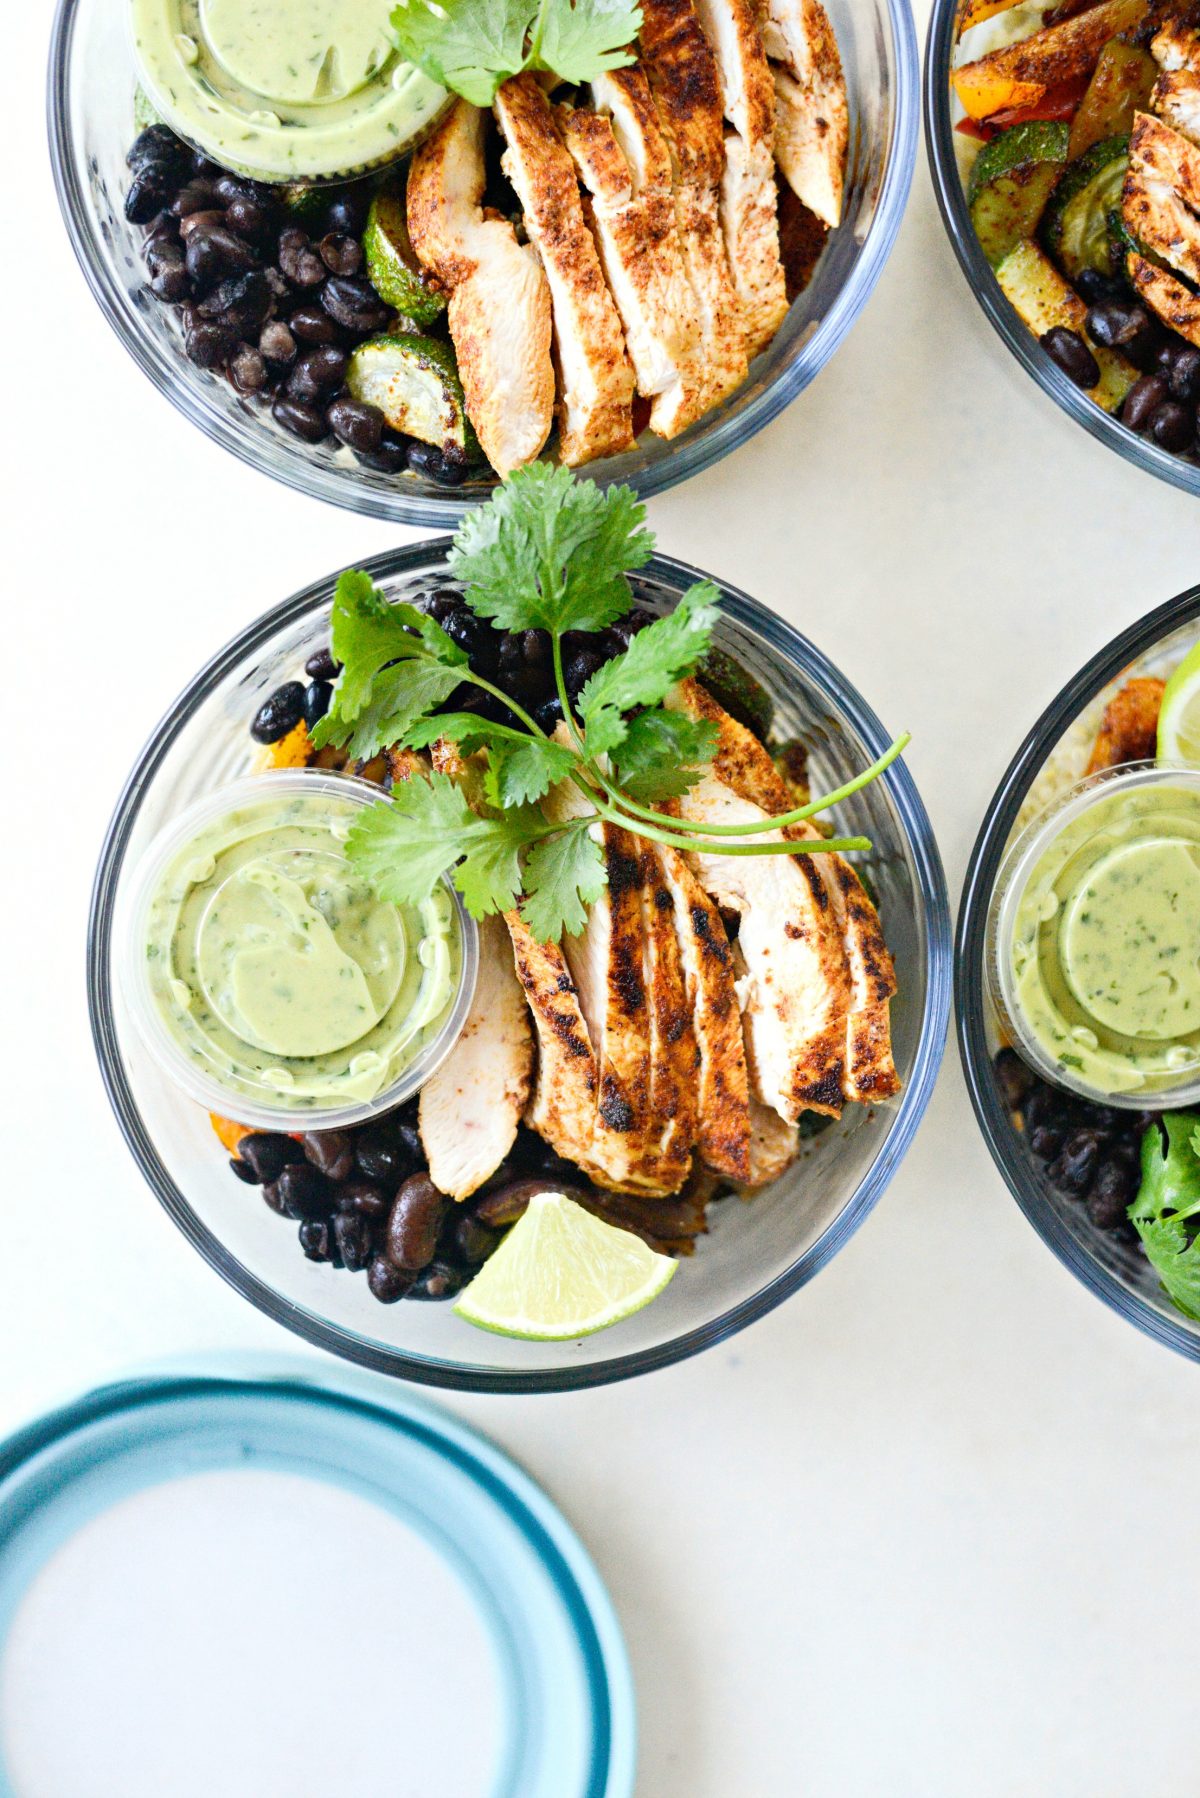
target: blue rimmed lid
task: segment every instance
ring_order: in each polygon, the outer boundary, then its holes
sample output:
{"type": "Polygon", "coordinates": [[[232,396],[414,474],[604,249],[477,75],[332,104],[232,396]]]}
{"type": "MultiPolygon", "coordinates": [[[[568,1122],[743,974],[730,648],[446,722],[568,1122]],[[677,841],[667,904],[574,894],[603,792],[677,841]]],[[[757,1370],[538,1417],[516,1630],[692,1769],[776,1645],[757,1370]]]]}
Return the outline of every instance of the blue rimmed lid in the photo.
{"type": "MultiPolygon", "coordinates": [[[[619,1626],[595,1569],[575,1535],[543,1492],[493,1445],[428,1404],[363,1385],[349,1391],[306,1374],[236,1377],[165,1373],[103,1388],[39,1420],[0,1444],[0,1662],[37,1578],[80,1531],[125,1501],[188,1476],[233,1470],[295,1475],[349,1492],[389,1513],[454,1576],[490,1642],[499,1717],[498,1746],[487,1798],[629,1798],[634,1786],[635,1730],[632,1684],[619,1626]]],[[[1,1742],[0,1795],[23,1798],[1,1742]]]]}

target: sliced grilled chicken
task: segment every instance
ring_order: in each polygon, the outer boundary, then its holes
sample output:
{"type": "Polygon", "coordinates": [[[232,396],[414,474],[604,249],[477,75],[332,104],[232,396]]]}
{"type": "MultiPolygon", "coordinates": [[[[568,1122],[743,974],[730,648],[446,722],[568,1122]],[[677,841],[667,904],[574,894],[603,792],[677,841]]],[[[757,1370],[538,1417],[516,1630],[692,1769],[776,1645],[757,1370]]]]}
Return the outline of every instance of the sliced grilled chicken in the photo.
{"type": "Polygon", "coordinates": [[[559,1153],[569,1158],[590,1173],[590,1147],[594,1134],[598,1082],[596,1062],[576,990],[559,945],[538,943],[518,909],[504,915],[512,944],[517,972],[531,1012],[538,1045],[537,1072],[525,1120],[559,1153]]]}
{"type": "Polygon", "coordinates": [[[515,969],[510,939],[500,917],[487,917],[479,923],[479,973],[474,997],[462,1032],[445,1060],[422,1087],[419,1103],[419,1128],[433,1184],[453,1199],[464,1200],[496,1172],[512,1146],[530,1095],[534,1049],[528,1009],[515,969]]]}
{"type": "Polygon", "coordinates": [[[699,1152],[703,1164],[735,1181],[750,1179],[750,1125],[747,1069],[731,949],[719,911],[678,852],[665,847],[661,852],[661,871],[673,901],[673,922],[679,938],[680,958],[698,1057],[696,1084],[699,1152]]]}
{"type": "Polygon", "coordinates": [[[658,847],[644,840],[638,844],[643,863],[642,906],[645,944],[644,969],[650,1024],[650,1115],[658,1140],[658,1153],[665,1176],[681,1184],[689,1172],[699,1131],[698,1088],[700,1056],[675,922],[675,900],[658,847]]]}
{"type": "Polygon", "coordinates": [[[749,1162],[747,1176],[737,1183],[739,1190],[748,1195],[758,1190],[780,1176],[796,1160],[799,1150],[798,1127],[780,1117],[779,1113],[752,1093],[749,1104],[749,1162]]]}
{"type": "Polygon", "coordinates": [[[720,222],[719,196],[724,164],[723,109],[715,59],[689,0],[642,0],[641,63],[648,79],[662,131],[670,151],[677,222],[685,268],[697,302],[702,342],[701,360],[708,382],[707,406],[714,406],[744,381],[748,366],[737,300],[720,222]]]}
{"type": "Polygon", "coordinates": [[[1162,27],[1149,46],[1161,72],[1150,96],[1149,105],[1167,124],[1195,143],[1200,144],[1200,32],[1179,22],[1172,22],[1162,27]]]}
{"type": "Polygon", "coordinates": [[[774,93],[772,76],[749,0],[695,0],[697,16],[714,53],[727,129],[724,144],[725,157],[720,189],[720,217],[734,287],[740,304],[746,355],[752,360],[772,339],[787,313],[785,281],[781,260],[773,147],[774,127],[774,93]]]}
{"type": "Polygon", "coordinates": [[[484,136],[489,116],[460,99],[414,154],[408,179],[407,204],[409,233],[418,258],[450,292],[448,318],[469,416],[490,464],[503,476],[539,455],[552,425],[555,383],[551,351],[551,295],[535,250],[519,243],[508,221],[483,214],[482,202],[485,185],[484,136]]]}
{"type": "Polygon", "coordinates": [[[786,180],[802,203],[832,228],[840,223],[849,135],[846,85],[834,33],[820,0],[753,0],[765,49],[774,66],[775,108],[775,156],[786,180]]]}
{"type": "MultiPolygon", "coordinates": [[[[901,1088],[891,1051],[889,1006],[896,989],[895,971],[877,913],[853,867],[843,856],[824,854],[808,858],[829,897],[847,959],[851,983],[851,1001],[847,1021],[844,1091],[846,1099],[862,1102],[894,1096],[901,1088]]],[[[751,734],[708,699],[708,715],[719,724],[721,735],[715,768],[741,798],[751,801],[769,815],[780,815],[795,806],[790,790],[765,747],[751,734]]],[[[798,842],[820,836],[811,821],[785,828],[784,835],[798,842]]]]}
{"type": "Polygon", "coordinates": [[[604,279],[594,240],[584,218],[573,162],[559,134],[548,99],[536,79],[528,73],[502,84],[496,95],[495,112],[507,143],[501,163],[522,205],[527,235],[540,256],[552,298],[555,349],[559,374],[559,452],[562,462],[574,466],[633,447],[631,409],[635,383],[618,312],[604,279]]]}
{"type": "Polygon", "coordinates": [[[1163,322],[1194,345],[1200,348],[1200,299],[1175,277],[1134,252],[1127,256],[1127,273],[1139,296],[1163,322]]]}
{"type": "Polygon", "coordinates": [[[1122,195],[1122,212],[1129,229],[1139,241],[1192,281],[1200,280],[1200,148],[1150,114],[1136,113],[1130,143],[1129,163],[1122,195]]]}
{"type": "Polygon", "coordinates": [[[620,314],[639,393],[652,400],[649,427],[664,438],[675,437],[703,413],[707,385],[697,359],[700,335],[696,301],[685,271],[676,220],[669,154],[656,119],[650,92],[641,71],[632,67],[600,78],[592,87],[597,109],[560,107],[556,113],[567,146],[586,189],[585,211],[613,298],[620,314]]]}
{"type": "MultiPolygon", "coordinates": [[[[702,885],[721,907],[739,915],[738,947],[747,971],[739,984],[747,1058],[753,1087],[791,1124],[805,1108],[838,1117],[842,1107],[851,980],[840,931],[827,890],[810,857],[745,857],[689,852],[689,860],[702,885]]],[[[682,816],[703,824],[745,825],[762,823],[770,814],[737,792],[737,739],[727,731],[734,722],[694,681],[687,680],[673,690],[667,705],[717,722],[722,736],[710,770],[679,802],[682,816]]]]}

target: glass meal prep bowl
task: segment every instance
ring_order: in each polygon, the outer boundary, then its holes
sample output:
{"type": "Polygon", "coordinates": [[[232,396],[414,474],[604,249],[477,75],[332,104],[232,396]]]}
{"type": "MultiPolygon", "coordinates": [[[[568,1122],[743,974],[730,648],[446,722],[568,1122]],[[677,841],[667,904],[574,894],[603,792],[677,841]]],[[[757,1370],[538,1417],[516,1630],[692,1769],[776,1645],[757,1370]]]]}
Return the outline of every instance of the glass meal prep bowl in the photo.
{"type": "MultiPolygon", "coordinates": [[[[1129,675],[1166,675],[1200,637],[1200,589],[1198,585],[1153,611],[1095,655],[1063,689],[1030,731],[992,798],[970,860],[962,895],[955,955],[955,993],[960,1054],[976,1115],[992,1157],[1029,1222],[1070,1270],[1111,1307],[1159,1341],[1200,1361],[1200,1324],[1179,1313],[1161,1289],[1154,1270],[1131,1237],[1102,1230],[1092,1223],[1084,1205],[1056,1189],[1013,1120],[996,1072],[994,1057],[1008,1039],[992,996],[989,929],[998,879],[1013,844],[1053,796],[1047,785],[1059,757],[1078,751],[1085,759],[1105,702],[1129,675]]],[[[1161,1109],[1164,1098],[1146,1095],[1146,1106],[1161,1109]]]]}
{"type": "Polygon", "coordinates": [[[1188,462],[1139,435],[1102,409],[1055,364],[1006,297],[980,245],[969,215],[965,185],[957,155],[955,123],[964,114],[951,88],[950,75],[956,61],[955,24],[958,0],[934,0],[927,38],[924,71],[924,122],[930,173],[944,226],[970,289],[1006,346],[1046,394],[1083,428],[1134,465],[1189,492],[1200,495],[1200,462],[1188,462]]]}
{"type": "MultiPolygon", "coordinates": [[[[175,308],[162,305],[143,285],[140,229],[124,221],[125,155],[137,131],[132,118],[135,72],[127,37],[127,0],[60,0],[50,51],[48,100],[51,153],[58,193],[72,243],[96,299],[126,348],[157,387],[193,422],[246,463],[305,493],[368,515],[416,525],[447,527],[491,493],[492,482],[476,481],[450,491],[422,477],[385,475],[364,467],[345,449],[303,444],[273,420],[268,406],[239,397],[224,374],[200,369],[185,357],[175,308]]],[[[645,496],[668,488],[718,461],[773,419],[820,371],[865,305],[895,240],[910,185],[916,148],[918,60],[913,24],[906,0],[828,0],[849,86],[850,154],[843,223],[827,244],[810,284],[794,303],[784,325],[738,392],[673,443],[647,436],[632,452],[591,463],[586,472],[601,483],[627,482],[645,496]]]]}
{"type": "MultiPolygon", "coordinates": [[[[902,762],[843,806],[841,816],[874,840],[874,852],[861,858],[876,892],[900,987],[891,1007],[896,1063],[905,1086],[894,1106],[849,1106],[842,1121],[809,1140],[798,1163],[750,1203],[724,1198],[709,1210],[709,1233],[656,1302],[614,1328],[577,1342],[538,1344],[475,1331],[445,1304],[378,1305],[361,1281],[304,1259],[290,1230],[250,1188],[233,1179],[205,1112],[170,1083],[143,1048],[121,990],[116,919],[144,848],[171,819],[206,791],[243,773],[253,748],[247,725],[264,697],[327,640],[334,576],[317,582],[260,619],[216,656],[173,705],[130,774],[104,843],[94,891],[89,936],[89,1005],[100,1067],[121,1129],[151,1188],[194,1246],[245,1298],[308,1341],[379,1371],[435,1385],[484,1390],[567,1389],[609,1381],[668,1364],[718,1341],[768,1311],[802,1285],[841,1247],[877,1201],[908,1148],[929,1097],[944,1047],[950,988],[950,926],[941,864],[925,809],[902,762]]],[[[802,736],[810,750],[813,776],[827,791],[860,770],[886,747],[889,735],[857,693],[814,646],[763,606],[724,586],[718,641],[771,690],[779,734],[802,736]]],[[[393,597],[444,581],[447,539],[379,556],[362,566],[393,597]]],[[[657,556],[634,582],[639,602],[667,610],[697,575],[683,563],[657,556]]]]}

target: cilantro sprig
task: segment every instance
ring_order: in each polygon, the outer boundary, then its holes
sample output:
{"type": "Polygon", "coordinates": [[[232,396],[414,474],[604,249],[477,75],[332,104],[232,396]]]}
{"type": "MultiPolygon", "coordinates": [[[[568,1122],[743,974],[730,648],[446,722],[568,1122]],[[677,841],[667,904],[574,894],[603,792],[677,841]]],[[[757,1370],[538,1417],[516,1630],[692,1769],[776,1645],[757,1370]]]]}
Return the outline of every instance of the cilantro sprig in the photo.
{"type": "Polygon", "coordinates": [[[471,796],[444,771],[398,783],[390,800],[363,812],[346,846],[381,898],[418,903],[448,874],[476,919],[520,905],[529,926],[543,942],[580,932],[607,879],[597,826],[607,823],[671,848],[747,857],[870,848],[866,838],[779,840],[780,828],[814,816],[873,780],[904,749],[906,736],[846,786],[785,814],[746,825],[705,825],[660,809],[699,781],[716,747],[716,727],[664,706],[673,688],[705,658],[719,612],[717,590],[705,580],[691,586],[670,613],[645,625],[572,696],[565,680],[563,640],[567,633],[605,630],[633,607],[629,575],[646,565],[655,545],[641,504],[627,487],[602,490],[562,469],[537,464],[514,474],[486,506],[469,515],[454,540],[448,564],[474,614],[504,631],[546,632],[565,729],[551,735],[508,693],[471,667],[468,656],[433,617],[411,604],[389,602],[363,571],[348,571],[339,578],[332,614],[332,653],[343,666],[330,708],[313,732],[315,746],[337,745],[363,761],[392,746],[420,750],[450,742],[479,776],[471,796]],[[548,817],[539,802],[565,781],[585,800],[568,819],[548,817]],[[471,686],[504,710],[502,723],[462,702],[471,686]]]}
{"type": "Polygon", "coordinates": [[[1179,1310],[1192,1319],[1200,1319],[1200,1241],[1195,1220],[1200,1217],[1200,1114],[1166,1113],[1159,1124],[1152,1124],[1142,1137],[1141,1184],[1128,1213],[1167,1294],[1179,1310]]]}
{"type": "Polygon", "coordinates": [[[627,0],[401,0],[391,15],[391,31],[403,56],[435,81],[481,107],[490,106],[501,83],[526,70],[547,71],[570,83],[586,83],[604,72],[629,65],[634,59],[631,47],[641,27],[641,8],[627,0]]]}

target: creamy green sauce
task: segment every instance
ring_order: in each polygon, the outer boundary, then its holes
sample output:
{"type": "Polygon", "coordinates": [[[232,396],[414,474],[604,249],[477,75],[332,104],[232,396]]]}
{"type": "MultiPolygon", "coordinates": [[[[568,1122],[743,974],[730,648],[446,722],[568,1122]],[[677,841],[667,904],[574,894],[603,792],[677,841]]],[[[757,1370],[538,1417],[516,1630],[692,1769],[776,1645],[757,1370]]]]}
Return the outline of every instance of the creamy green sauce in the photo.
{"type": "Polygon", "coordinates": [[[228,167],[267,180],[320,179],[367,169],[399,156],[435,118],[446,98],[445,91],[398,56],[387,27],[393,0],[130,0],[133,38],[141,79],[154,106],[174,129],[228,167]]]}
{"type": "Polygon", "coordinates": [[[1156,1092],[1181,1084],[1200,1068],[1200,792],[1167,780],[1134,785],[1111,784],[1094,803],[1068,821],[1038,858],[1017,904],[1010,944],[1016,1003],[1032,1036],[1059,1066],[1101,1094],[1156,1092]]]}
{"type": "Polygon", "coordinates": [[[462,980],[462,944],[457,912],[449,895],[441,889],[420,906],[396,906],[376,899],[344,854],[345,837],[360,807],[333,794],[269,796],[244,804],[202,828],[166,865],[149,900],[146,930],[147,971],[152,1002],[176,1045],[229,1093],[231,1104],[243,1097],[279,1110],[325,1109],[370,1100],[393,1085],[445,1022],[462,980]]]}

